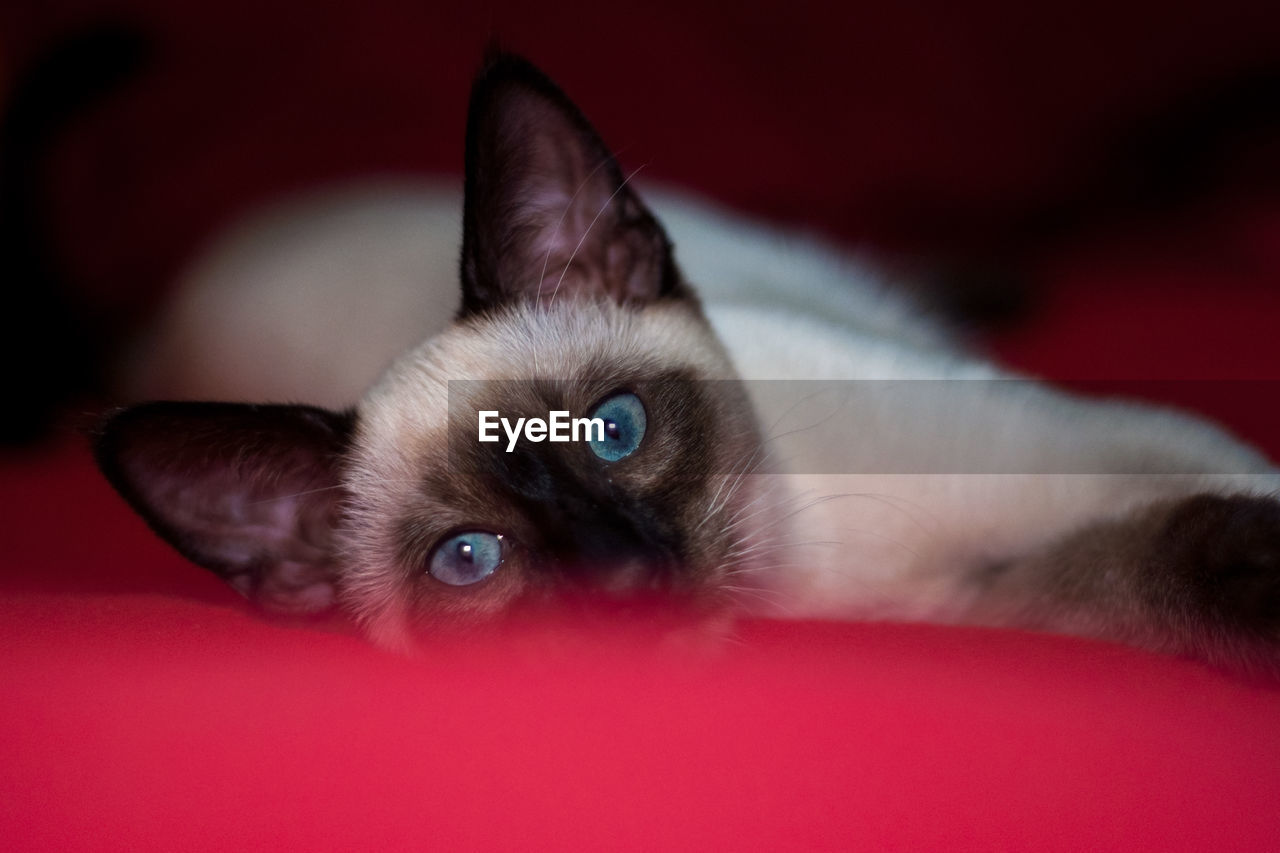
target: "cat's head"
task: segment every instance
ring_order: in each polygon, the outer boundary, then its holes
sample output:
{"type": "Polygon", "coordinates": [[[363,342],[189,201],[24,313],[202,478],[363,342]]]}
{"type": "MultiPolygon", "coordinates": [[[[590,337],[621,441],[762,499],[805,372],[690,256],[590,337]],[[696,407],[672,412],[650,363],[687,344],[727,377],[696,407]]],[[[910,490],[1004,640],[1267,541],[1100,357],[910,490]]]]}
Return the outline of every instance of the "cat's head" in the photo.
{"type": "Polygon", "coordinates": [[[761,498],[748,475],[762,456],[755,420],[731,366],[674,261],[669,240],[583,115],[544,75],[522,60],[504,55],[488,63],[473,88],[467,131],[461,312],[449,328],[398,359],[352,411],[224,403],[151,403],[119,411],[103,421],[97,440],[98,461],[109,479],[162,537],[268,609],[299,613],[342,605],[385,645],[405,645],[420,628],[485,620],[552,601],[665,601],[696,612],[713,612],[727,604],[755,549],[752,517],[761,498]],[[549,418],[599,419],[590,440],[536,441],[526,432],[513,442],[504,426],[549,418]],[[497,441],[480,441],[480,412],[491,412],[497,441]]]}

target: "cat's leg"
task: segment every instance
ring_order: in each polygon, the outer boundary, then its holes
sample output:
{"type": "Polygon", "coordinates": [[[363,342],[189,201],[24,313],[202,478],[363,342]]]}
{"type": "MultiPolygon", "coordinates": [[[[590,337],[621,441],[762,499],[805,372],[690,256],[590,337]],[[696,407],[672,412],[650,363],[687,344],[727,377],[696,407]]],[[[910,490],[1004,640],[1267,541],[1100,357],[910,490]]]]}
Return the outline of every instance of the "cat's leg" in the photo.
{"type": "Polygon", "coordinates": [[[1202,493],[1159,501],[1118,518],[1087,524],[1021,557],[992,562],[971,572],[974,604],[964,621],[1033,628],[1118,641],[1158,651],[1194,657],[1228,669],[1262,677],[1280,678],[1280,500],[1261,495],[1202,493]]]}

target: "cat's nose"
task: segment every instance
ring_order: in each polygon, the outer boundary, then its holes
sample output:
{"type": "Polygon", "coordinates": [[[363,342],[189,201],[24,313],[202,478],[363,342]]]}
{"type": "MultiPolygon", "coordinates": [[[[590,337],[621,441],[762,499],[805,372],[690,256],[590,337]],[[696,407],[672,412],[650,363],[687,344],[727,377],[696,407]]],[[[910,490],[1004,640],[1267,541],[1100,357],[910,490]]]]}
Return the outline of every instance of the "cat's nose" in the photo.
{"type": "Polygon", "coordinates": [[[561,559],[573,581],[582,588],[613,598],[624,598],[661,592],[666,587],[674,560],[673,549],[667,545],[656,531],[647,530],[620,515],[601,513],[576,520],[570,527],[566,538],[570,544],[561,559]]]}
{"type": "Polygon", "coordinates": [[[669,556],[656,551],[642,553],[631,551],[580,555],[564,564],[571,581],[582,591],[616,599],[653,596],[666,590],[671,576],[669,556]]]}
{"type": "Polygon", "coordinates": [[[591,567],[587,567],[584,573],[590,588],[610,598],[624,599],[647,593],[656,592],[665,573],[653,563],[637,556],[622,560],[612,559],[591,567]]]}

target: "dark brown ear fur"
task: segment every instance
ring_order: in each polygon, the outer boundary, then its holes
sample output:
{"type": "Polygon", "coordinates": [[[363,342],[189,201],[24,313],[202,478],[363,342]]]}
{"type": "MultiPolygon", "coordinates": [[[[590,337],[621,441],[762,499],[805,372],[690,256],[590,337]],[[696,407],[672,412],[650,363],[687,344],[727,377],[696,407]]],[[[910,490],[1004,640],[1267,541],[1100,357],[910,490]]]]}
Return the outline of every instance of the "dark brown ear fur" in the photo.
{"type": "Polygon", "coordinates": [[[482,311],[515,299],[558,300],[579,295],[606,296],[620,302],[643,302],[683,293],[666,235],[628,183],[612,155],[577,107],[542,73],[522,58],[501,54],[490,60],[475,80],[470,103],[466,141],[466,183],[462,266],[463,314],[482,311]]]}
{"type": "Polygon", "coordinates": [[[111,412],[98,427],[94,448],[97,462],[109,481],[161,537],[192,561],[217,573],[243,594],[265,608],[283,612],[321,611],[333,603],[335,570],[333,532],[342,497],[338,473],[353,425],[353,415],[303,406],[157,402],[111,412]]]}

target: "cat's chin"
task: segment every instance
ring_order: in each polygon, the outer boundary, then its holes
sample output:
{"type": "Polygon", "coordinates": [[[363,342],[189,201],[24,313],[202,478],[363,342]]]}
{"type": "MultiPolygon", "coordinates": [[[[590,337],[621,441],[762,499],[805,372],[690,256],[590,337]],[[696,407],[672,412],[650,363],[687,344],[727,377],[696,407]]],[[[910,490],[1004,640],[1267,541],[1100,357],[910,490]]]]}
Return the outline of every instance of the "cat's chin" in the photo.
{"type": "Polygon", "coordinates": [[[404,614],[389,615],[364,623],[364,633],[377,645],[390,652],[411,657],[433,656],[451,645],[496,642],[505,645],[512,642],[532,648],[587,648],[600,643],[660,653],[664,650],[683,650],[701,654],[721,647],[730,639],[736,618],[734,608],[717,599],[691,601],[660,597],[619,601],[603,596],[577,596],[523,603],[497,618],[482,620],[437,616],[427,619],[415,619],[404,614]]]}

